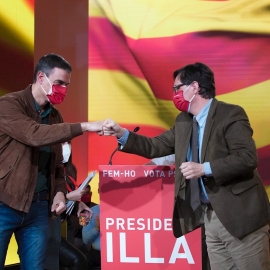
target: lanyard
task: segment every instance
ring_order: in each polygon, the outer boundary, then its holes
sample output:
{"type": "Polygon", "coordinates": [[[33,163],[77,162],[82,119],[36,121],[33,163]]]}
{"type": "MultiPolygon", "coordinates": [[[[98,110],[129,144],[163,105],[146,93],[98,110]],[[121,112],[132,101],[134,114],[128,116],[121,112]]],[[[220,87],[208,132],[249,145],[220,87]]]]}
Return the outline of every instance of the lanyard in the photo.
{"type": "MultiPolygon", "coordinates": [[[[65,167],[64,170],[66,177],[67,177],[71,180],[75,187],[75,191],[78,187],[78,185],[74,178],[73,178],[69,175],[67,174],[66,169],[65,167]]],[[[68,184],[69,183],[66,183],[68,191],[71,192],[72,190],[68,184]]]]}

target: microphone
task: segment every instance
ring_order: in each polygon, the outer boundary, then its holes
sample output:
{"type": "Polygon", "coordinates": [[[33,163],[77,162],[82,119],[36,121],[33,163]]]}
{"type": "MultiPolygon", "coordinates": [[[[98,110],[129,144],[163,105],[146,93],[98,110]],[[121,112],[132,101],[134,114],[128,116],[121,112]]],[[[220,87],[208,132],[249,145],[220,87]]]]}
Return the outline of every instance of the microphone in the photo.
{"type": "MultiPolygon", "coordinates": [[[[112,165],[112,158],[117,151],[120,150],[121,145],[119,142],[118,145],[116,149],[115,149],[111,155],[109,162],[108,166],[109,165],[112,165]]],[[[135,129],[132,131],[136,133],[138,130],[139,132],[140,127],[135,127],[137,128],[133,128],[135,129]]]]}
{"type": "Polygon", "coordinates": [[[138,130],[139,132],[140,127],[137,127],[132,131],[136,133],[138,130]]]}

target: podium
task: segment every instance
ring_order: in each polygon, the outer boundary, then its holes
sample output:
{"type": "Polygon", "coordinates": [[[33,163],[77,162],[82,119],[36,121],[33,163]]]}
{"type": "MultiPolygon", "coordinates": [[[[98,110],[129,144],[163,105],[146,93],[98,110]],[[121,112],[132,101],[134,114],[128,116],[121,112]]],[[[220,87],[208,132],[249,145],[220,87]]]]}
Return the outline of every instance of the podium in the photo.
{"type": "Polygon", "coordinates": [[[186,235],[176,239],[173,235],[172,226],[172,218],[174,199],[174,166],[124,165],[109,166],[99,166],[100,216],[101,246],[101,254],[102,270],[112,269],[135,270],[139,269],[164,270],[176,269],[189,270],[201,270],[201,229],[198,229],[186,235]]]}

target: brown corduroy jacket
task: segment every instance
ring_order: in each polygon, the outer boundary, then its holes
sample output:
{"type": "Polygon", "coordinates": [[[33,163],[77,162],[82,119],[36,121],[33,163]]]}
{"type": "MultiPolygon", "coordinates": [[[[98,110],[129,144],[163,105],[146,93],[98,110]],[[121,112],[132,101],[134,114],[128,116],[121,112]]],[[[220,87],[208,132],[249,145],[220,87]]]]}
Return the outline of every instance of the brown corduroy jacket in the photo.
{"type": "Polygon", "coordinates": [[[41,125],[41,116],[37,113],[31,88],[31,84],[24,90],[7,94],[0,98],[0,201],[12,208],[24,212],[28,212],[31,204],[37,179],[39,151],[39,147],[49,145],[51,146],[50,186],[50,203],[58,191],[66,192],[66,185],[63,174],[62,153],[61,143],[71,139],[82,134],[80,123],[72,124],[64,123],[60,113],[53,105],[49,117],[49,125],[41,125]]]}

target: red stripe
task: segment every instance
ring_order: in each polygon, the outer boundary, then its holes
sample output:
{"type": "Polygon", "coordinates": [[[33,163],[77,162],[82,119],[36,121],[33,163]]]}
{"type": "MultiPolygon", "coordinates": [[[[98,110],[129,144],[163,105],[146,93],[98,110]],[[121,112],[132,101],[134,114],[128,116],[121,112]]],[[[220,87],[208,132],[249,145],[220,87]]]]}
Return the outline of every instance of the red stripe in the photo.
{"type": "Polygon", "coordinates": [[[16,91],[21,90],[27,87],[30,82],[31,84],[33,80],[33,76],[34,64],[33,55],[29,55],[10,46],[10,45],[6,44],[1,41],[0,44],[0,61],[1,65],[0,72],[0,78],[5,78],[0,81],[0,88],[12,92],[16,91]]]}
{"type": "Polygon", "coordinates": [[[197,62],[202,62],[210,66],[215,73],[217,93],[218,95],[235,91],[249,86],[254,85],[269,79],[270,45],[270,35],[263,35],[248,33],[211,31],[207,32],[189,33],[171,37],[142,39],[134,40],[124,36],[120,29],[114,26],[106,19],[94,18],[90,18],[89,29],[89,69],[100,69],[119,70],[131,74],[140,78],[146,78],[157,98],[171,100],[172,96],[171,87],[173,83],[172,75],[173,71],[187,64],[197,62]]]}
{"type": "Polygon", "coordinates": [[[33,13],[34,13],[34,4],[35,0],[24,0],[25,3],[29,6],[33,13]]]}
{"type": "Polygon", "coordinates": [[[106,19],[98,18],[89,18],[89,69],[101,69],[120,70],[122,71],[140,78],[144,78],[142,72],[138,66],[130,50],[127,45],[125,37],[120,29],[116,27],[112,24],[106,19]]]}

